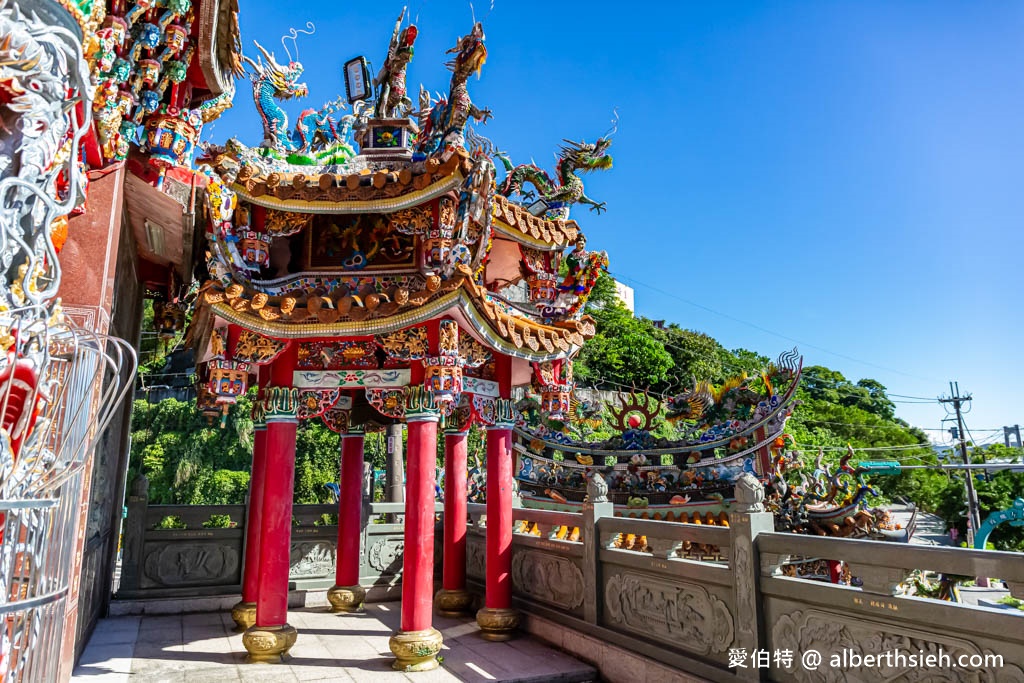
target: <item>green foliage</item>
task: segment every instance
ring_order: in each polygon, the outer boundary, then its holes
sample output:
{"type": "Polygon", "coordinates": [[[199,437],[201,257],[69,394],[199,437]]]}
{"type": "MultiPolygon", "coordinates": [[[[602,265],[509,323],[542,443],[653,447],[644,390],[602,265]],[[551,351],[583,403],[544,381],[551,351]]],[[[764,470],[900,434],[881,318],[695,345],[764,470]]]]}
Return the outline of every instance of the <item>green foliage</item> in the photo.
{"type": "Polygon", "coordinates": [[[642,389],[665,382],[669,371],[674,366],[672,356],[666,351],[664,345],[653,337],[653,326],[645,319],[635,317],[617,300],[593,312],[598,333],[584,347],[575,366],[575,378],[584,384],[618,389],[633,386],[642,389]]]}
{"type": "Polygon", "coordinates": [[[151,504],[238,504],[243,502],[249,479],[253,438],[253,427],[250,417],[251,403],[249,397],[242,397],[230,412],[224,429],[208,425],[198,412],[194,401],[184,402],[171,399],[152,404],[142,400],[134,402],[130,471],[144,473],[150,481],[149,497],[151,504]]]}
{"type": "Polygon", "coordinates": [[[1017,599],[1011,596],[1005,596],[998,601],[999,604],[1004,604],[1018,609],[1024,611],[1024,600],[1017,599]]]}
{"type": "Polygon", "coordinates": [[[169,515],[160,520],[153,528],[161,530],[178,529],[184,529],[188,527],[181,518],[173,515],[169,515]]]}
{"type": "Polygon", "coordinates": [[[212,514],[209,520],[202,523],[202,527],[207,528],[232,528],[238,525],[237,523],[231,519],[230,515],[222,514],[212,514]]]}

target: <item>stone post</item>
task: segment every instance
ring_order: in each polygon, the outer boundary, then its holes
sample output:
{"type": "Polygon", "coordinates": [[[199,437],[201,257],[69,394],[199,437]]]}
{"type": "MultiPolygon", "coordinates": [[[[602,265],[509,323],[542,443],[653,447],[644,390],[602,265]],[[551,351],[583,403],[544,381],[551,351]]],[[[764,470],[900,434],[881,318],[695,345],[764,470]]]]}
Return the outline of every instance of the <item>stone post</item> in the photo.
{"type": "Polygon", "coordinates": [[[600,569],[600,553],[603,546],[597,523],[602,517],[614,517],[614,504],[605,499],[584,503],[582,510],[583,519],[581,531],[583,546],[583,576],[585,589],[584,610],[584,620],[591,624],[597,624],[600,613],[600,602],[603,598],[603,580],[600,569]]]}
{"type": "MultiPolygon", "coordinates": [[[[404,501],[404,484],[403,445],[402,441],[404,425],[400,423],[387,425],[385,436],[386,460],[385,501],[392,503],[404,501]]],[[[388,523],[402,523],[401,515],[389,514],[386,518],[388,523]]]]}
{"type": "MultiPolygon", "coordinates": [[[[736,613],[736,632],[734,647],[752,653],[765,643],[763,617],[759,587],[760,565],[755,539],[761,533],[774,532],[774,515],[763,510],[764,490],[757,478],[745,472],[737,481],[735,491],[736,501],[734,509],[729,516],[731,543],[729,558],[734,578],[736,613]]],[[[760,680],[760,669],[747,667],[736,669],[736,675],[743,680],[760,680]]]]}
{"type": "Polygon", "coordinates": [[[148,479],[141,473],[132,480],[127,502],[127,517],[125,521],[122,562],[122,571],[118,591],[138,590],[140,586],[140,573],[146,528],[146,521],[148,505],[148,479]]]}

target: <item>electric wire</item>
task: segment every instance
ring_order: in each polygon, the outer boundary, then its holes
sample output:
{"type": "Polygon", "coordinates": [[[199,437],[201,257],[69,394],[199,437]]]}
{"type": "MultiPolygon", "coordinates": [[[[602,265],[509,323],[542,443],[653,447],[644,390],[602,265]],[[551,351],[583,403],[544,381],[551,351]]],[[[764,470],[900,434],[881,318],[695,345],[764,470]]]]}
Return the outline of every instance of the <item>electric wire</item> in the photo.
{"type": "Polygon", "coordinates": [[[616,279],[629,281],[646,288],[700,309],[722,317],[808,348],[812,348],[817,350],[849,361],[925,381],[937,381],[932,379],[923,377],[863,360],[802,341],[717,310],[648,284],[627,276],[617,274],[609,271],[609,275],[616,279]]]}

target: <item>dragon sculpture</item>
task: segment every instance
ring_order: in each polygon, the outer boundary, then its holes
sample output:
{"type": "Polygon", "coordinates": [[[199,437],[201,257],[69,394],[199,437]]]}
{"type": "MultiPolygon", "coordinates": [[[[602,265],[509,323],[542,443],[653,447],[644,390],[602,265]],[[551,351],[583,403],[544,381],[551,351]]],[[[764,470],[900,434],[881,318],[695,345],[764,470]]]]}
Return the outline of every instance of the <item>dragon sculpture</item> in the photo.
{"type": "Polygon", "coordinates": [[[243,55],[243,59],[252,69],[251,78],[255,103],[260,114],[264,129],[263,145],[279,152],[305,152],[327,148],[337,143],[345,142],[332,116],[346,106],[340,98],[329,102],[319,109],[303,109],[293,132],[288,129],[288,114],[277,104],[276,99],[284,100],[308,95],[308,86],[297,81],[303,74],[303,64],[293,60],[282,66],[259,42],[253,41],[262,55],[255,60],[243,55]]]}
{"type": "Polygon", "coordinates": [[[477,22],[470,33],[460,39],[456,46],[447,52],[456,54],[455,58],[447,63],[448,68],[453,71],[448,99],[442,98],[431,106],[429,94],[421,87],[419,116],[422,131],[418,151],[428,156],[444,150],[464,147],[465,141],[464,130],[470,116],[480,122],[486,122],[492,115],[490,109],[481,109],[472,103],[466,84],[470,75],[475,72],[479,75],[487,56],[482,23],[477,22]]]}
{"type": "Polygon", "coordinates": [[[597,139],[595,144],[565,140],[568,144],[562,147],[556,166],[557,182],[550,177],[547,172],[532,164],[513,166],[508,157],[498,154],[507,173],[498,189],[499,193],[507,197],[518,194],[530,200],[536,195],[531,191],[523,192],[523,184],[532,183],[542,200],[547,204],[547,217],[553,219],[567,219],[573,204],[588,204],[592,210],[599,213],[607,208],[605,203],[593,200],[585,194],[583,181],[577,173],[611,169],[613,159],[606,152],[611,143],[611,136],[597,139]]]}
{"type": "Polygon", "coordinates": [[[405,14],[405,8],[398,18],[385,61],[373,82],[374,86],[379,88],[374,114],[374,118],[403,118],[413,109],[412,100],[407,96],[406,79],[406,71],[414,53],[413,45],[416,39],[418,31],[416,25],[411,25],[400,31],[400,26],[405,14]]]}

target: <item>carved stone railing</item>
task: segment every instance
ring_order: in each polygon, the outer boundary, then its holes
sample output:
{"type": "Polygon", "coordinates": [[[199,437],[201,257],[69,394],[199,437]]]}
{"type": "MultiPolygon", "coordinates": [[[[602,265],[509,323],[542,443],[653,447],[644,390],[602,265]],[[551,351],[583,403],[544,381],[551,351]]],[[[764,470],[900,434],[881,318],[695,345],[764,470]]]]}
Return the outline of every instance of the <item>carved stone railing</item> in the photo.
{"type": "MultiPolygon", "coordinates": [[[[121,580],[115,598],[127,599],[221,595],[239,593],[244,569],[245,505],[210,506],[148,505],[144,487],[134,487],[128,498],[128,512],[124,532],[121,580]],[[227,517],[234,526],[215,526],[223,523],[227,517]]],[[[291,590],[324,590],[334,585],[337,535],[337,505],[294,505],[289,577],[291,590]]],[[[379,589],[370,593],[371,600],[398,595],[403,557],[403,525],[382,523],[385,513],[403,513],[404,504],[375,503],[363,505],[360,573],[362,586],[379,589]]]]}
{"type": "MultiPolygon", "coordinates": [[[[897,594],[897,588],[913,570],[928,570],[951,575],[1000,578],[1007,582],[1014,597],[1024,598],[1024,556],[1018,553],[909,545],[880,542],[766,533],[757,536],[759,559],[760,619],[764,629],[764,649],[816,650],[825,654],[825,661],[844,647],[858,655],[892,652],[910,655],[945,652],[954,664],[961,655],[966,655],[968,666],[954,666],[951,676],[942,680],[1024,681],[1024,616],[1020,612],[973,607],[897,594]],[[856,588],[783,576],[778,569],[789,555],[811,556],[846,562],[862,585],[856,588]],[[1001,655],[1003,666],[983,663],[986,655],[1001,655]]],[[[773,679],[781,681],[807,680],[807,675],[797,659],[792,667],[773,669],[773,679]]],[[[849,672],[848,677],[867,681],[884,680],[882,669],[866,667],[849,672]]]]}
{"type": "MultiPolygon", "coordinates": [[[[514,598],[521,609],[637,655],[710,680],[775,680],[779,681],[850,680],[881,681],[894,672],[883,668],[855,670],[828,667],[830,656],[846,648],[865,654],[878,653],[875,645],[906,654],[925,652],[1003,656],[1003,668],[967,667],[952,672],[932,670],[942,680],[1024,681],[1024,615],[913,597],[897,597],[892,594],[909,569],[927,569],[951,574],[1000,577],[1017,596],[1024,587],[1024,560],[1020,554],[943,548],[775,533],[770,513],[730,513],[728,527],[685,524],[614,517],[611,504],[584,505],[582,514],[516,509],[512,551],[514,598]],[[864,586],[857,588],[782,576],[778,569],[791,556],[844,560],[864,586]],[[826,663],[816,673],[801,668],[800,654],[811,648],[820,651],[826,663]],[[578,528],[577,541],[556,538],[555,529],[578,528]],[[686,547],[713,549],[703,560],[681,551],[686,547]],[[793,665],[774,657],[775,650],[793,652],[793,665]],[[729,666],[740,651],[746,653],[745,667],[729,666]],[[757,651],[770,653],[767,663],[753,659],[757,651]]],[[[485,506],[469,505],[468,574],[474,587],[483,587],[485,506]]]]}

